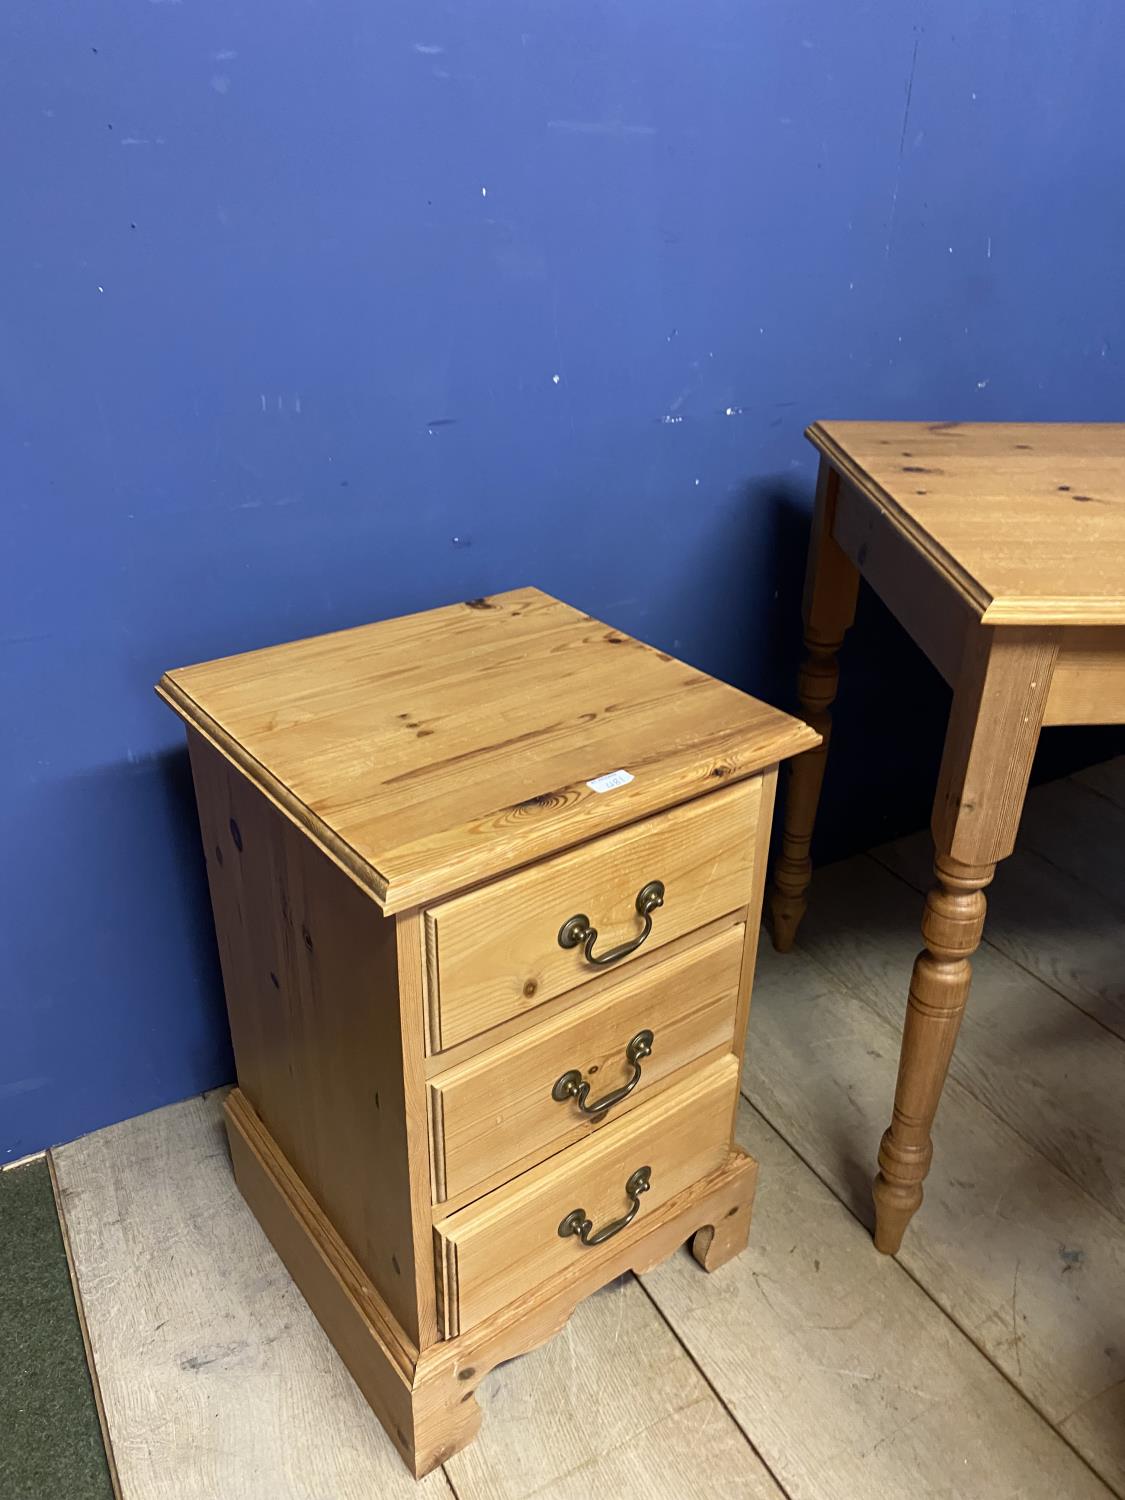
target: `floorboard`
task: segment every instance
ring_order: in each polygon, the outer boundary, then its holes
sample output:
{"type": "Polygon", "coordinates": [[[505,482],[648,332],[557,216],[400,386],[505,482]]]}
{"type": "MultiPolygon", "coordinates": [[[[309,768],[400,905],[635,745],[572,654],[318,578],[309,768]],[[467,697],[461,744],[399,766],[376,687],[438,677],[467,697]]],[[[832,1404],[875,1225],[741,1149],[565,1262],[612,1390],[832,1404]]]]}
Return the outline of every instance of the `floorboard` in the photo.
{"type": "MultiPolygon", "coordinates": [[[[1121,961],[1125,878],[1125,756],[1031,792],[1014,854],[1000,865],[989,895],[985,940],[1125,1040],[1125,965],[1121,961]]],[[[927,832],[889,843],[872,851],[874,857],[922,893],[932,886],[932,840],[927,832]]]]}
{"type": "MultiPolygon", "coordinates": [[[[999,867],[989,894],[984,940],[1125,1041],[1125,964],[1121,959],[1124,898],[1115,903],[1031,849],[1019,849],[999,867]]],[[[894,841],[871,851],[874,858],[918,891],[918,917],[923,895],[932,885],[933,844],[929,832],[894,841]]]]}
{"type": "MultiPolygon", "coordinates": [[[[1024,1139],[1119,1218],[1125,1221],[1125,1119],[1121,1108],[1122,1080],[1125,1075],[1125,1043],[987,943],[973,957],[973,984],[950,1074],[1024,1139]]],[[[898,1032],[901,1028],[912,962],[919,945],[920,902],[916,893],[871,858],[863,857],[822,869],[814,882],[813,897],[801,931],[801,947],[898,1032]]]]}
{"type": "Polygon", "coordinates": [[[1082,785],[1104,797],[1125,810],[1125,756],[1118,757],[1075,774],[1073,779],[1082,785]]]}
{"type": "Polygon", "coordinates": [[[415,1485],[238,1193],[231,1174],[217,1094],[128,1120],[56,1150],[54,1158],[124,1500],[361,1500],[451,1496],[441,1471],[415,1485]]]}
{"type": "MultiPolygon", "coordinates": [[[[922,1207],[912,1222],[898,1259],[923,1288],[1118,1492],[1125,1495],[1125,1240],[1118,1220],[953,1080],[948,1081],[935,1127],[935,1153],[922,1207]]],[[[763,943],[754,998],[743,1084],[753,1103],[865,1226],[874,1221],[870,1187],[878,1144],[893,1095],[900,1037],[897,1029],[879,1018],[835,976],[799,950],[781,958],[763,943]]],[[[755,1224],[756,1236],[767,1232],[764,1209],[755,1224]]]]}
{"type": "MultiPolygon", "coordinates": [[[[478,1441],[448,1462],[447,1471],[460,1500],[571,1500],[578,1494],[610,1500],[681,1500],[698,1493],[700,1454],[706,1453],[708,1495],[753,1500],[786,1500],[783,1494],[634,1278],[629,1276],[589,1298],[553,1342],[493,1372],[482,1388],[483,1421],[478,1441]]],[[[692,1261],[696,1279],[707,1282],[707,1274],[692,1261]]]]}
{"type": "MultiPolygon", "coordinates": [[[[1029,796],[1021,819],[1018,840],[1019,846],[1036,852],[1090,888],[1114,901],[1119,911],[1125,896],[1125,806],[1120,805],[1121,790],[1108,795],[1077,778],[1069,777],[1038,787],[1029,796]]],[[[1106,771],[1106,779],[1118,788],[1121,779],[1106,771]]]]}
{"type": "Polygon", "coordinates": [[[750,1025],[740,1132],[763,1166],[749,1250],[709,1277],[683,1252],[639,1281],[627,1277],[589,1300],[551,1344],[490,1374],[480,1391],[485,1418],[478,1442],[415,1486],[233,1187],[216,1095],[172,1106],[65,1146],[53,1154],[125,1500],[386,1500],[416,1495],[454,1500],[571,1500],[576,1493],[630,1500],[729,1496],[738,1500],[865,1500],[869,1495],[1088,1500],[1125,1492],[1125,1128],[1121,1108],[1125,1026],[1121,958],[1125,920],[1125,758],[1032,793],[1019,852],[999,872],[962,1034],[935,1130],[935,1159],[923,1205],[896,1260],[878,1256],[869,1238],[873,1157],[890,1108],[906,992],[931,858],[922,835],[818,873],[799,949],[783,959],[763,945],[750,1025]]]}
{"type": "MultiPolygon", "coordinates": [[[[450,1496],[450,1483],[440,1472],[415,1486],[239,1195],[231,1177],[217,1094],[142,1116],[60,1149],[56,1163],[124,1500],[350,1500],[355,1497],[450,1496]]],[[[460,1500],[561,1496],[577,1484],[622,1500],[679,1500],[705,1434],[718,1494],[785,1500],[747,1442],[632,1277],[582,1305],[558,1340],[488,1376],[479,1396],[486,1416],[479,1441],[447,1466],[460,1500]]]]}
{"type": "Polygon", "coordinates": [[[646,1276],[643,1283],[793,1500],[855,1500],[871,1496],[955,1495],[966,1500],[1107,1500],[1110,1491],[953,1324],[895,1260],[879,1256],[863,1228],[754,1110],[744,1106],[739,1137],[763,1165],[755,1223],[748,1250],[701,1284],[685,1251],[646,1276]]]}

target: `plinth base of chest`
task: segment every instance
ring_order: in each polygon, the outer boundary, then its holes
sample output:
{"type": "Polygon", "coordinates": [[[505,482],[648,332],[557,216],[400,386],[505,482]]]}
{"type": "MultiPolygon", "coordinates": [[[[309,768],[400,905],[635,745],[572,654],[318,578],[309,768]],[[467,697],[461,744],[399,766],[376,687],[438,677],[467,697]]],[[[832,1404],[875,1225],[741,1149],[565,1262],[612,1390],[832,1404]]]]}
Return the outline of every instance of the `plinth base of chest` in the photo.
{"type": "Polygon", "coordinates": [[[627,1271],[642,1272],[655,1266],[691,1238],[693,1255],[706,1270],[714,1270],[746,1245],[758,1167],[753,1158],[735,1148],[722,1168],[668,1202],[637,1236],[588,1265],[581,1264],[462,1334],[418,1350],[396,1322],[355,1259],[295,1173],[240,1090],[231,1091],[225,1111],[236,1182],[312,1310],[413,1475],[421,1477],[472,1441],[482,1417],[474,1392],[494,1366],[544,1343],[561,1330],[582,1299],[627,1271]]]}

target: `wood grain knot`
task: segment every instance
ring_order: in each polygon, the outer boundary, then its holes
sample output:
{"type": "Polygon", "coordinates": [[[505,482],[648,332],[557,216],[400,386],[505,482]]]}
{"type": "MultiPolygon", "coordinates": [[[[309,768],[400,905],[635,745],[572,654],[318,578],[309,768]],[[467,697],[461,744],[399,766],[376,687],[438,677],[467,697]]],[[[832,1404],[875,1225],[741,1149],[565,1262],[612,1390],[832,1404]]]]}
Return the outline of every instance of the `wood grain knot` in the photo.
{"type": "Polygon", "coordinates": [[[515,805],[513,811],[517,814],[529,814],[541,811],[554,809],[565,806],[567,801],[565,794],[558,792],[538,794],[515,805]]]}

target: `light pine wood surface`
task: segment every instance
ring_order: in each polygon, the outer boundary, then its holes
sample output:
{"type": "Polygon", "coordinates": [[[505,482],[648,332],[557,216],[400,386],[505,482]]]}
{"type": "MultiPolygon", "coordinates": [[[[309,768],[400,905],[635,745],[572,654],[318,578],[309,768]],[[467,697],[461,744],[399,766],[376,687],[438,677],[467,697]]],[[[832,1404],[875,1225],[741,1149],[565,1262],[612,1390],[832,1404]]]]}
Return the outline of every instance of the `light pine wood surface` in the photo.
{"type": "Polygon", "coordinates": [[[202,736],[211,741],[387,911],[402,910],[464,888],[750,775],[816,743],[816,735],[803,723],[530,587],[165,673],[156,691],[202,736]],[[609,791],[587,784],[621,769],[634,779],[609,791]]]}
{"type": "MultiPolygon", "coordinates": [[[[1073,833],[1066,806],[1086,801],[1078,778],[1065,802],[1043,789],[1044,795],[1033,798],[1014,854],[1002,866],[989,893],[987,933],[990,944],[1125,1041],[1125,963],[1122,956],[1120,926],[1125,897],[1125,809],[1094,802],[1085,809],[1102,819],[1110,849],[1119,853],[1116,867],[1105,871],[1109,879],[1103,882],[1094,850],[1086,839],[1081,843],[1088,856],[1088,879],[1070,869],[1073,833]]],[[[928,888],[932,864],[932,839],[925,832],[873,849],[873,857],[921,893],[928,888]]]]}
{"type": "Polygon", "coordinates": [[[423,1203],[422,1253],[416,1257],[412,1222],[413,1187],[426,1174],[424,1115],[421,1122],[422,1165],[411,1174],[406,1058],[398,1004],[395,925],[218,752],[192,732],[190,751],[235,1057],[242,1090],[302,1179],[307,1182],[413,1342],[434,1325],[427,1202],[423,1203]]]}
{"type": "Polygon", "coordinates": [[[342,1500],[415,1494],[489,1500],[598,1494],[617,1500],[680,1500],[699,1493],[750,1500],[859,1500],[937,1495],[989,1500],[1088,1500],[1125,1495],[1125,1250],[1120,1204],[1125,1125],[1118,1101],[1125,1046],[1088,1008],[1120,982],[1125,903],[1105,891],[1092,952],[1089,928],[1056,919],[1059,890],[1092,892],[1100,877],[1058,867],[1051,841],[1088,815],[1087,797],[1125,811],[1125,760],[1030,793],[1026,824],[1035,838],[997,873],[997,903],[1007,871],[1036,860],[1018,941],[987,927],[954,1068],[934,1131],[939,1145],[924,1207],[896,1259],[879,1256],[870,1243],[869,1166],[895,1073],[902,1000],[898,900],[917,902],[908,875],[914,840],[818,873],[811,912],[792,955],[760,954],[744,1073],[739,1139],[762,1163],[749,1247],[709,1277],[686,1254],[594,1294],[546,1346],[493,1370],[477,1393],[488,1416],[476,1441],[417,1487],[283,1270],[232,1182],[217,1095],[173,1106],[57,1149],[54,1159],[125,1500],[342,1500]],[[1080,973],[1082,994],[1057,981],[1080,973]]]}
{"type": "Polygon", "coordinates": [[[815,423],[807,435],[846,478],[878,501],[992,624],[1125,625],[1122,560],[1125,555],[1125,424],[1053,424],[829,421],[815,423]]]}
{"type": "Polygon", "coordinates": [[[462,1332],[537,1287],[551,1282],[573,1267],[588,1268],[644,1237],[647,1225],[669,1201],[721,1168],[728,1157],[731,1110],[738,1079],[737,1060],[729,1054],[673,1089],[666,1090],[607,1130],[537,1166],[469,1207],[434,1225],[445,1264],[446,1333],[462,1332]],[[652,1183],[638,1196],[634,1220],[600,1246],[582,1244],[575,1236],[561,1237],[557,1228],[577,1208],[599,1233],[634,1210],[625,1186],[636,1171],[648,1167],[652,1183]]]}
{"type": "MultiPolygon", "coordinates": [[[[559,930],[573,917],[584,914],[597,932],[594,960],[618,944],[635,942],[645,929],[635,904],[640,891],[657,879],[665,885],[663,904],[652,912],[652,930],[635,951],[638,958],[747,904],[751,889],[761,786],[758,779],[682,806],[426,911],[427,981],[432,1046],[437,1050],[447,1048],[605,973],[586,957],[584,943],[568,949],[559,945],[559,930]]],[[[625,972],[637,959],[631,955],[613,965],[613,974],[625,972]]]]}
{"type": "Polygon", "coordinates": [[[805,659],[798,676],[798,697],[802,715],[821,737],[820,744],[806,750],[786,765],[786,814],[780,834],[780,849],[774,867],[770,904],[773,941],[779,951],[790,951],[807,902],[806,895],[812,872],[811,839],[827,762],[832,726],[831,708],[837,693],[839,674],[837,654],[855,615],[860,574],[833,536],[840,496],[839,476],[823,458],[819,470],[803,597],[805,659]]]}
{"type": "MultiPolygon", "coordinates": [[[[952,685],[953,697],[932,811],[933,859],[921,920],[922,945],[911,968],[891,1118],[879,1144],[874,1189],[876,1247],[893,1255],[920,1204],[934,1152],[933,1126],[964,1014],[995,870],[1013,851],[1042,727],[1067,723],[1125,723],[1125,425],[817,422],[806,433],[822,456],[804,602],[807,658],[799,679],[800,700],[824,733],[836,679],[835,650],[847,622],[840,557],[878,594],[952,685]]],[[[771,901],[775,947],[788,952],[807,906],[811,844],[827,742],[794,762],[771,901]]],[[[1072,860],[1099,846],[1120,862],[1120,841],[1104,830],[1090,841],[1072,832],[1072,860]]]]}
{"type": "MultiPolygon", "coordinates": [[[[757,1167],[732,1141],[777,768],[757,757],[816,744],[816,732],[541,594],[529,589],[168,674],[157,689],[186,719],[239,1080],[224,1104],[235,1182],[413,1475],[427,1475],[473,1438],[481,1420],[475,1390],[495,1366],[552,1338],[583,1296],[676,1250],[688,1237],[704,1270],[718,1269],[746,1243],[757,1167]],[[459,1175],[457,1151],[446,1152],[446,1103],[456,1141],[458,1100],[429,1081],[472,1057],[505,1073],[522,1062],[520,1023],[527,1017],[549,1029],[570,1006],[607,998],[601,981],[632,973],[655,999],[663,973],[648,960],[733,919],[737,947],[716,998],[727,1003],[725,1023],[679,1061],[680,1077],[568,1144],[552,1127],[582,1116],[552,1114],[547,1131],[525,1131],[459,1175]],[[507,766],[508,796],[535,764],[551,766],[550,788],[495,805],[507,766]],[[594,750],[609,772],[582,778],[594,750]],[[610,797],[608,814],[588,799],[610,797]]],[[[656,1039],[644,1028],[628,1047],[631,1092],[656,1039]]],[[[559,1064],[538,1083],[546,1108],[562,1102],[559,1064]]],[[[601,1071],[597,1057],[566,1077],[601,1071]]]]}
{"type": "Polygon", "coordinates": [[[735,923],[669,958],[650,975],[627,970],[607,989],[571,1007],[554,1020],[430,1079],[433,1116],[432,1149],[440,1191],[434,1201],[450,1201],[524,1159],[540,1160],[551,1150],[590,1136],[660,1090],[664,1080],[712,1052],[731,1051],[745,927],[735,923]],[[555,1099],[553,1089],[559,1077],[576,1071],[590,1087],[586,1108],[595,1109],[630,1083],[635,1071],[626,1054],[631,1041],[646,1030],[652,1033],[651,1054],[639,1059],[640,1076],[631,1093],[592,1118],[583,1114],[574,1098],[555,1099]]]}
{"type": "MultiPolygon", "coordinates": [[[[974,959],[974,988],[950,1071],[1062,1171],[1125,1219],[1125,1146],[1121,1102],[1125,1092],[1125,1044],[1073,1007],[1061,1005],[1057,992],[1013,963],[990,943],[980,948],[974,959]]],[[[914,892],[871,860],[854,869],[840,864],[822,872],[829,910],[823,920],[810,908],[802,944],[804,951],[833,971],[889,1025],[901,1028],[903,963],[908,966],[914,942],[907,917],[918,904],[914,892]]],[[[1118,963],[1123,950],[1120,913],[1116,925],[1118,963]]]]}

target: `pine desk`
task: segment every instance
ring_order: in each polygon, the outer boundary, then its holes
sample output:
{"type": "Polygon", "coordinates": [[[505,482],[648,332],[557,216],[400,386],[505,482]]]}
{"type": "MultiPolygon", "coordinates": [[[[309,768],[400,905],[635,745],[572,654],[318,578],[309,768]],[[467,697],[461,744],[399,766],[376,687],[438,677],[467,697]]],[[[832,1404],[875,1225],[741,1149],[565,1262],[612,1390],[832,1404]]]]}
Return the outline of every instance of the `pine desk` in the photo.
{"type": "Polygon", "coordinates": [[[933,810],[936,884],[926,900],[922,924],[923,944],[911,980],[892,1119],[880,1146],[875,1191],[877,1248],[894,1254],[919,1203],[932,1152],[930,1133],[970,986],[970,958],[983,934],[986,889],[999,862],[1013,850],[1039,730],[1049,724],[1125,723],[1125,425],[834,422],[814,424],[807,435],[822,454],[804,600],[806,658],[798,689],[805,716],[822,733],[822,743],[792,764],[784,837],[771,898],[775,947],[786,952],[793,944],[811,875],[809,852],[837,683],[836,653],[853,618],[860,576],[872,586],[953,688],[953,702],[933,810]]]}

